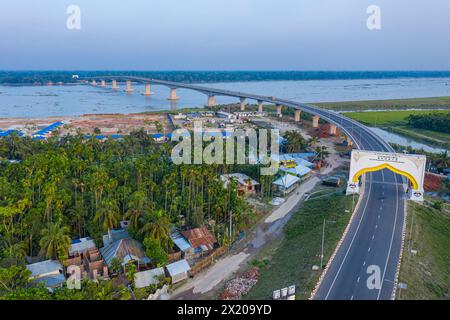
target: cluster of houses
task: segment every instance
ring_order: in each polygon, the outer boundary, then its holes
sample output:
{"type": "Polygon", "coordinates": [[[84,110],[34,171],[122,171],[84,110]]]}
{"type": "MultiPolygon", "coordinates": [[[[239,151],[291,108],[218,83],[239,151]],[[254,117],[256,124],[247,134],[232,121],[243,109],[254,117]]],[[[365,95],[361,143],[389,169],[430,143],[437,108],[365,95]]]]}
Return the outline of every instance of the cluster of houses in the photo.
{"type": "MultiPolygon", "coordinates": [[[[279,163],[279,172],[278,177],[272,184],[274,195],[285,196],[291,193],[303,181],[308,178],[312,170],[315,165],[312,161],[316,155],[315,153],[293,153],[289,154],[282,154],[271,158],[279,163]]],[[[259,183],[243,173],[221,174],[221,178],[226,188],[232,179],[237,182],[239,195],[248,196],[256,194],[259,183]]]]}
{"type": "Polygon", "coordinates": [[[127,222],[121,222],[121,228],[110,230],[103,238],[103,247],[98,249],[94,240],[88,237],[72,240],[66,260],[61,262],[56,260],[48,260],[30,264],[25,267],[31,272],[30,280],[34,283],[43,283],[45,287],[51,291],[56,288],[63,286],[69,276],[68,269],[71,265],[70,270],[74,270],[74,265],[79,271],[80,278],[93,280],[102,279],[107,279],[122,271],[113,270],[119,262],[125,273],[128,264],[133,263],[137,268],[134,284],[136,288],[142,288],[159,283],[162,278],[170,277],[172,284],[188,279],[191,266],[204,256],[213,252],[218,246],[215,238],[206,226],[182,231],[172,228],[171,237],[174,244],[174,252],[169,257],[169,263],[164,267],[155,268],[151,260],[146,255],[142,244],[128,235],[127,222]]]}

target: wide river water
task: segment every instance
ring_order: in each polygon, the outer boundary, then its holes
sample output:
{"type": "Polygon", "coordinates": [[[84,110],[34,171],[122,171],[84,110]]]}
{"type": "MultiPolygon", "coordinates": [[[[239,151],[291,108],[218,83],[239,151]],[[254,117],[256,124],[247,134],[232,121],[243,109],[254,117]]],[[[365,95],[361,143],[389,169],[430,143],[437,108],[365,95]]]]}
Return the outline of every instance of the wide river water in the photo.
{"type": "MultiPolygon", "coordinates": [[[[134,93],[130,95],[125,94],[122,83],[119,91],[113,92],[109,89],[82,85],[50,86],[0,86],[0,117],[38,117],[78,115],[96,113],[133,113],[178,108],[203,106],[206,102],[206,95],[190,90],[178,89],[179,100],[174,104],[167,100],[169,89],[163,86],[151,86],[156,95],[147,98],[140,95],[144,90],[143,85],[134,85],[134,93]]],[[[202,84],[203,85],[231,90],[277,97],[309,103],[322,102],[368,100],[450,96],[450,78],[399,78],[394,79],[336,80],[280,81],[242,82],[229,82],[202,84]]],[[[238,102],[235,98],[218,96],[216,101],[220,104],[238,102]]]]}

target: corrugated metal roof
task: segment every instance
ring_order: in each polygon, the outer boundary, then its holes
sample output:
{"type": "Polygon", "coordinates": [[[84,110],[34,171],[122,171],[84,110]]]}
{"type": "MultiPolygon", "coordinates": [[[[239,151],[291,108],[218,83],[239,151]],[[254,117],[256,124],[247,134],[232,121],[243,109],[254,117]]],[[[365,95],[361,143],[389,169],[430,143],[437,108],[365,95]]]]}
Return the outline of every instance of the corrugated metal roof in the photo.
{"type": "Polygon", "coordinates": [[[87,238],[82,238],[73,240],[71,245],[69,249],[69,255],[73,255],[77,253],[82,253],[89,250],[95,249],[96,247],[95,243],[93,239],[89,237],[85,237],[87,238]]]}
{"type": "Polygon", "coordinates": [[[288,188],[289,188],[301,179],[297,177],[289,174],[287,174],[283,176],[274,181],[273,184],[281,186],[287,189],[288,188]]]}
{"type": "Polygon", "coordinates": [[[213,248],[214,244],[216,241],[214,237],[207,228],[208,227],[204,226],[200,228],[196,228],[185,231],[182,232],[182,234],[189,242],[193,248],[197,248],[203,245],[207,247],[210,250],[214,249],[213,248]]]}
{"type": "Polygon", "coordinates": [[[166,268],[170,276],[173,276],[179,274],[184,273],[190,270],[191,269],[188,263],[185,259],[184,259],[173,263],[166,266],[166,268]]]}
{"type": "Polygon", "coordinates": [[[303,176],[311,172],[311,169],[302,165],[299,165],[294,168],[282,168],[279,170],[295,175],[303,176]]]}
{"type": "Polygon", "coordinates": [[[61,263],[59,261],[53,260],[48,260],[40,262],[39,262],[32,264],[27,265],[26,268],[31,271],[31,277],[36,277],[50,273],[63,271],[63,267],[61,263]]]}
{"type": "Polygon", "coordinates": [[[115,257],[119,258],[122,262],[122,264],[126,264],[131,260],[136,260],[144,264],[150,261],[146,256],[141,244],[137,241],[131,238],[127,238],[116,241],[100,249],[100,252],[109,267],[111,263],[115,257]]]}
{"type": "Polygon", "coordinates": [[[158,278],[165,275],[164,270],[161,266],[161,268],[157,268],[145,271],[135,273],[135,280],[134,280],[136,289],[137,288],[142,288],[147,287],[150,285],[159,283],[158,282],[158,278]]]}
{"type": "Polygon", "coordinates": [[[174,243],[181,251],[185,252],[190,249],[192,248],[188,241],[175,229],[173,229],[171,234],[171,238],[174,243]]]}

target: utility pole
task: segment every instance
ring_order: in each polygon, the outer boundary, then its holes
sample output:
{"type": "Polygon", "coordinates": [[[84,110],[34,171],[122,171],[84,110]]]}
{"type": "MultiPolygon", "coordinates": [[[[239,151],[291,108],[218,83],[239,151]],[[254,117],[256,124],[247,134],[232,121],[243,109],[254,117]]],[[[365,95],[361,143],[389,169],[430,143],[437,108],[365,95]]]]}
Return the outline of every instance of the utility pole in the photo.
{"type": "MultiPolygon", "coordinates": [[[[324,219],[323,222],[322,240],[321,252],[321,256],[320,269],[323,269],[323,263],[324,253],[324,249],[325,231],[325,225],[327,221],[324,219]]],[[[328,221],[328,222],[332,223],[336,223],[336,221],[328,221]]]]}
{"type": "Polygon", "coordinates": [[[321,270],[323,268],[323,264],[324,250],[324,244],[325,228],[325,222],[326,222],[324,218],[323,222],[323,226],[322,239],[321,258],[320,267],[321,270]]]}

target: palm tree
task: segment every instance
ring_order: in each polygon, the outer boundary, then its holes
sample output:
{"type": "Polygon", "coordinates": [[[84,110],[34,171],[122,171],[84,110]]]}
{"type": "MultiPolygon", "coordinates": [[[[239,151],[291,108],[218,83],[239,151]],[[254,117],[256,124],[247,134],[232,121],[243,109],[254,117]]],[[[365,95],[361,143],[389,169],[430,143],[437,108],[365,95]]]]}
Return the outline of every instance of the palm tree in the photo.
{"type": "Polygon", "coordinates": [[[48,223],[46,228],[42,230],[42,237],[39,243],[41,250],[41,254],[45,256],[45,258],[50,259],[60,259],[66,257],[71,243],[71,239],[68,235],[70,229],[66,226],[61,226],[59,222],[55,223],[48,223]]]}
{"type": "Polygon", "coordinates": [[[144,226],[141,228],[140,232],[145,236],[149,236],[153,238],[161,241],[162,243],[167,240],[170,236],[170,220],[165,215],[163,210],[156,211],[149,211],[145,214],[144,218],[145,222],[144,226]]]}
{"type": "Polygon", "coordinates": [[[147,206],[147,198],[145,192],[141,191],[136,191],[131,195],[131,199],[128,205],[128,209],[126,212],[125,217],[126,219],[130,219],[130,223],[133,229],[138,230],[139,228],[139,223],[144,214],[145,207],[147,206]]]}
{"type": "Polygon", "coordinates": [[[116,200],[110,199],[104,199],[101,203],[96,213],[94,218],[94,222],[101,224],[102,228],[106,231],[108,231],[118,225],[120,218],[120,211],[117,204],[116,200]]]}
{"type": "Polygon", "coordinates": [[[319,138],[316,136],[312,136],[308,141],[308,145],[311,147],[316,145],[319,141],[319,138]]]}

